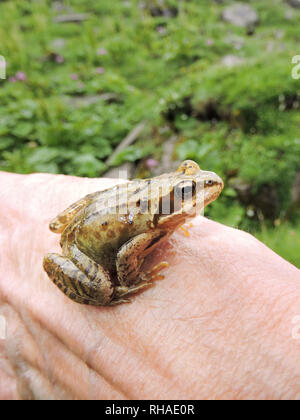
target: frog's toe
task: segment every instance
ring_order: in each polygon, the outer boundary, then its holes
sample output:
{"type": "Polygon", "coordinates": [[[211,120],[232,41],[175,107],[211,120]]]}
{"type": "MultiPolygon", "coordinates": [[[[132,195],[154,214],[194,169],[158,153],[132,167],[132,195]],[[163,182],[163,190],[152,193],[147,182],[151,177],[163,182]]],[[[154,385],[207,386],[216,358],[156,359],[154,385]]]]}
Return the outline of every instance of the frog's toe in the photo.
{"type": "Polygon", "coordinates": [[[162,270],[169,267],[169,263],[165,261],[162,261],[156,265],[150,270],[145,273],[144,276],[146,281],[148,282],[152,282],[158,280],[163,280],[164,278],[165,277],[161,274],[161,270],[162,270]]]}
{"type": "Polygon", "coordinates": [[[114,306],[124,303],[131,303],[131,300],[129,299],[119,298],[121,299],[116,299],[111,301],[107,306],[114,306]]]}
{"type": "Polygon", "coordinates": [[[188,223],[188,224],[181,225],[179,228],[179,230],[183,232],[186,237],[190,237],[190,233],[188,229],[193,227],[193,224],[192,223],[188,223]]]}
{"type": "Polygon", "coordinates": [[[119,286],[115,288],[115,294],[113,300],[114,301],[125,296],[128,296],[144,289],[152,286],[152,282],[146,281],[144,281],[140,283],[130,287],[123,286],[119,286]]]}

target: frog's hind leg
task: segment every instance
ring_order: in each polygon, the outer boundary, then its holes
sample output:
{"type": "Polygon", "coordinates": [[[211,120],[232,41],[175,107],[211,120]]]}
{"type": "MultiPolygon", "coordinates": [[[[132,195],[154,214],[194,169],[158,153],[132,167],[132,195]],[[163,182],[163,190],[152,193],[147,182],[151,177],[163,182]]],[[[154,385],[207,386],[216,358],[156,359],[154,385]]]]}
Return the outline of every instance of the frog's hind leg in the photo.
{"type": "Polygon", "coordinates": [[[113,288],[108,275],[99,265],[96,271],[94,266],[89,266],[90,270],[90,275],[88,275],[78,267],[70,258],[53,253],[45,256],[43,264],[45,270],[49,277],[61,290],[61,291],[71,299],[78,303],[98,306],[99,305],[107,305],[111,301],[111,297],[113,293],[113,288]]]}

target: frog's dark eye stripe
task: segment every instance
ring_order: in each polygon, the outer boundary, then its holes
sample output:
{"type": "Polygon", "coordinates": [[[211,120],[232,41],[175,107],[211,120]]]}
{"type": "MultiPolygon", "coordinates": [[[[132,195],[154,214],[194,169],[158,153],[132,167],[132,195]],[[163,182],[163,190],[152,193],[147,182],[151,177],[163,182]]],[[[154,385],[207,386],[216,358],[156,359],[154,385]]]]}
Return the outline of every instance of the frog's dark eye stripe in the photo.
{"type": "Polygon", "coordinates": [[[208,180],[205,180],[204,185],[207,186],[211,186],[216,184],[217,183],[213,180],[212,179],[208,180]]]}

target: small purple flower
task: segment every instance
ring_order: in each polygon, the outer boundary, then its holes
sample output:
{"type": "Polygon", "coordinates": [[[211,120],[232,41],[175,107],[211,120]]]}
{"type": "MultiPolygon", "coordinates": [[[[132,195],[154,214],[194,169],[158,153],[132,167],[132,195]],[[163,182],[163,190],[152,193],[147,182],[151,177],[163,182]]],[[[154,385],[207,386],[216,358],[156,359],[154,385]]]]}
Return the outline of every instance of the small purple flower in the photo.
{"type": "Polygon", "coordinates": [[[79,89],[83,89],[85,86],[86,85],[82,82],[79,82],[77,86],[78,86],[79,89]]]}
{"type": "Polygon", "coordinates": [[[215,45],[214,44],[214,40],[210,38],[209,37],[206,41],[206,45],[209,46],[215,45]]]}
{"type": "Polygon", "coordinates": [[[55,57],[55,61],[58,63],[63,63],[64,61],[63,55],[62,57],[60,54],[57,54],[55,57]]]}
{"type": "Polygon", "coordinates": [[[9,82],[13,83],[17,82],[17,81],[16,77],[12,76],[13,77],[9,77],[9,82]]]}
{"type": "Polygon", "coordinates": [[[148,158],[150,159],[147,159],[145,163],[146,163],[146,167],[150,170],[151,170],[156,167],[158,166],[159,162],[156,160],[152,158],[148,158]]]}
{"type": "Polygon", "coordinates": [[[167,30],[165,27],[166,26],[160,25],[156,27],[156,29],[159,34],[164,35],[166,34],[167,30]]]}
{"type": "Polygon", "coordinates": [[[18,71],[15,76],[15,79],[19,81],[26,81],[27,77],[25,73],[21,71],[18,71]]]}
{"type": "Polygon", "coordinates": [[[75,81],[79,79],[79,76],[75,73],[74,73],[70,75],[70,78],[75,81]]]}
{"type": "Polygon", "coordinates": [[[97,69],[96,67],[96,72],[99,74],[104,74],[105,70],[103,67],[98,67],[97,69]]]}
{"type": "Polygon", "coordinates": [[[104,48],[99,48],[97,51],[97,55],[99,56],[103,56],[108,54],[108,51],[104,48]]]}

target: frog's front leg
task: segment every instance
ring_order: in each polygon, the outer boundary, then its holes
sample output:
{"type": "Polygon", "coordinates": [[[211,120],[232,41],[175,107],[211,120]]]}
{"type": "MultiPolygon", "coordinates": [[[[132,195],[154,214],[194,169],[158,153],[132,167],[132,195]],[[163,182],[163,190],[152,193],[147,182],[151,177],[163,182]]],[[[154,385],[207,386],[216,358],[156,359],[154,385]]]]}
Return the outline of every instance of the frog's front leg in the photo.
{"type": "Polygon", "coordinates": [[[108,274],[101,266],[97,264],[84,254],[74,245],[70,250],[70,257],[62,256],[58,254],[49,254],[45,256],[43,265],[45,270],[52,281],[70,298],[78,303],[94,305],[109,305],[114,291],[113,285],[108,274]]]}
{"type": "Polygon", "coordinates": [[[153,277],[150,272],[146,274],[140,273],[140,269],[144,261],[144,258],[168,235],[164,232],[153,232],[145,233],[138,235],[127,242],[121,247],[117,255],[116,267],[120,286],[116,288],[113,302],[118,303],[118,299],[140,290],[152,284],[153,277]]]}

